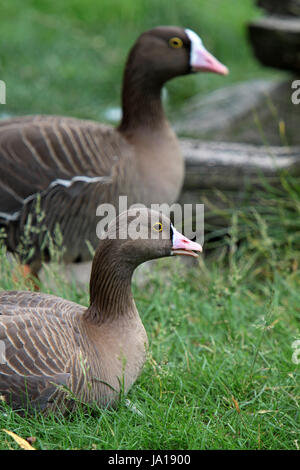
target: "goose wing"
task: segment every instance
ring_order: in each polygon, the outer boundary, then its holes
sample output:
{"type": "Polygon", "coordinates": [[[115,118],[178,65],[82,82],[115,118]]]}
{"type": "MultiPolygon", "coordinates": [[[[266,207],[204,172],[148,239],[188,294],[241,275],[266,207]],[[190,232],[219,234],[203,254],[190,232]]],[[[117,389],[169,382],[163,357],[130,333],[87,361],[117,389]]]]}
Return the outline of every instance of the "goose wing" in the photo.
{"type": "Polygon", "coordinates": [[[120,189],[120,179],[126,180],[120,167],[120,158],[127,162],[131,161],[131,152],[129,146],[118,132],[112,128],[91,121],[51,116],[35,116],[13,119],[0,122],[0,226],[5,227],[7,238],[6,242],[10,251],[16,251],[24,235],[29,213],[33,216],[32,226],[38,225],[43,228],[30,236],[31,244],[22,249],[24,253],[34,252],[33,259],[23,259],[27,263],[31,263],[36,259],[40,259],[40,251],[47,233],[53,236],[58,223],[63,237],[63,244],[67,248],[64,258],[67,262],[90,259],[91,255],[86,244],[87,239],[96,247],[98,240],[96,234],[96,209],[100,203],[113,202],[120,189]]]}
{"type": "Polygon", "coordinates": [[[110,178],[114,167],[120,158],[120,148],[126,147],[125,142],[122,138],[113,128],[91,121],[53,116],[30,116],[26,117],[0,121],[0,216],[4,219],[13,220],[24,204],[35,194],[46,192],[56,186],[61,185],[65,188],[70,188],[73,182],[80,181],[84,182],[93,181],[97,178],[110,178]]]}
{"type": "Polygon", "coordinates": [[[56,315],[60,317],[69,313],[82,311],[86,308],[74,302],[63,299],[54,295],[36,292],[24,291],[0,291],[0,315],[9,316],[13,316],[31,314],[35,315],[38,310],[39,315],[56,315]]]}
{"type": "Polygon", "coordinates": [[[25,314],[25,307],[21,315],[0,315],[0,342],[1,350],[0,373],[0,394],[4,400],[15,408],[27,406],[43,409],[47,408],[62,397],[65,392],[59,386],[69,386],[75,357],[79,346],[79,339],[76,335],[76,330],[70,324],[70,316],[45,315],[42,308],[41,312],[38,307],[30,309],[25,314]]]}

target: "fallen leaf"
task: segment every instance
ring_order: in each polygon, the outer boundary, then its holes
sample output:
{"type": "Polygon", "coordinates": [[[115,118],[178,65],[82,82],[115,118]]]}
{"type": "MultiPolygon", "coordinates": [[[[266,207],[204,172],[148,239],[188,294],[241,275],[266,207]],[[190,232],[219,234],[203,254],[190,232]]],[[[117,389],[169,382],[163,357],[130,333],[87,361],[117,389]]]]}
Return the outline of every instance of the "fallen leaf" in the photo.
{"type": "Polygon", "coordinates": [[[23,450],[37,450],[31,446],[26,440],[18,436],[18,435],[11,431],[4,429],[2,429],[2,430],[13,438],[23,450]]]}

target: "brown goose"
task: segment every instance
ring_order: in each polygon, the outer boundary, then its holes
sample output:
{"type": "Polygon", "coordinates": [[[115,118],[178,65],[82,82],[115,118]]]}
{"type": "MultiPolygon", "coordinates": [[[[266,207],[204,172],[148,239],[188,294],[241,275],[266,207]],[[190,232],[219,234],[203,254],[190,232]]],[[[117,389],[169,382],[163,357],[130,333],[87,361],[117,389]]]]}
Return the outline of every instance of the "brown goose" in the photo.
{"type": "Polygon", "coordinates": [[[144,364],[147,341],[147,336],[134,302],[131,290],[131,279],[134,269],[140,264],[148,260],[177,254],[197,257],[197,253],[203,250],[197,242],[192,242],[175,230],[168,218],[160,213],[145,208],[133,209],[123,213],[111,222],[99,245],[94,257],[90,285],[90,304],[88,308],[52,295],[22,291],[0,292],[0,341],[4,348],[4,359],[0,365],[0,394],[15,408],[33,406],[42,410],[57,409],[72,409],[74,402],[67,397],[66,387],[70,394],[85,402],[95,402],[102,406],[113,405],[117,403],[121,390],[126,393],[139,375],[144,364]],[[130,230],[138,226],[140,238],[136,239],[130,230]]]}
{"type": "Polygon", "coordinates": [[[50,257],[46,233],[54,234],[55,228],[59,223],[65,249],[64,258],[66,262],[87,261],[91,256],[86,240],[90,241],[93,247],[97,247],[96,224],[96,209],[100,204],[109,202],[118,207],[118,196],[128,195],[128,207],[134,203],[149,205],[153,203],[173,203],[179,194],[184,176],[184,164],[177,139],[166,118],[161,104],[161,89],[166,82],[175,77],[198,71],[208,71],[226,75],[228,70],[207,51],[198,35],[190,30],[177,27],[158,27],[142,33],[130,51],[125,68],[122,95],[122,119],[118,127],[114,128],[91,121],[57,116],[29,116],[0,121],[0,228],[4,227],[7,236],[6,241],[8,249],[19,254],[23,262],[29,264],[33,273],[38,273],[42,257],[46,262],[50,257]],[[24,230],[26,225],[31,227],[38,226],[38,230],[24,230]]]}

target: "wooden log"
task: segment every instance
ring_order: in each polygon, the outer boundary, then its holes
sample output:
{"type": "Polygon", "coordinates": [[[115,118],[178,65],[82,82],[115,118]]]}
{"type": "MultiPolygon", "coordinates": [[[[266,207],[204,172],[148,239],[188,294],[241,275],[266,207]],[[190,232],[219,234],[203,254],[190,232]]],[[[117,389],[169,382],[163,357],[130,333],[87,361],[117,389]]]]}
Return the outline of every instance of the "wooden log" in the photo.
{"type": "Polygon", "coordinates": [[[172,124],[177,134],[182,137],[199,139],[204,141],[233,142],[242,142],[246,144],[277,146],[287,145],[292,146],[300,145],[299,121],[300,115],[300,104],[296,104],[300,96],[299,90],[292,83],[299,78],[296,76],[284,81],[257,79],[231,85],[214,91],[206,95],[195,96],[187,102],[179,116],[178,113],[174,114],[172,124]]]}
{"type": "Polygon", "coordinates": [[[267,179],[269,183],[275,184],[279,182],[280,172],[284,170],[295,176],[300,176],[300,147],[268,147],[234,143],[216,142],[205,142],[194,139],[181,139],[181,146],[186,165],[186,174],[184,184],[184,191],[214,189],[237,192],[246,187],[244,186],[250,184],[256,187],[261,186],[261,176],[267,179]]]}
{"type": "Polygon", "coordinates": [[[186,174],[183,189],[178,201],[181,205],[188,204],[205,204],[205,233],[226,229],[229,219],[223,216],[228,210],[235,209],[255,204],[257,200],[258,189],[264,190],[265,184],[276,186],[280,183],[281,172],[286,171],[295,176],[300,176],[300,147],[271,147],[222,142],[206,142],[194,139],[182,139],[181,143],[186,165],[186,174]]]}
{"type": "Polygon", "coordinates": [[[269,16],[271,17],[262,18],[252,21],[248,26],[249,37],[253,47],[255,55],[261,63],[267,66],[296,72],[300,73],[300,18],[296,17],[289,17],[269,16]]]}
{"type": "Polygon", "coordinates": [[[263,8],[269,12],[273,14],[285,15],[300,16],[300,0],[258,0],[257,2],[258,6],[263,8]]]}

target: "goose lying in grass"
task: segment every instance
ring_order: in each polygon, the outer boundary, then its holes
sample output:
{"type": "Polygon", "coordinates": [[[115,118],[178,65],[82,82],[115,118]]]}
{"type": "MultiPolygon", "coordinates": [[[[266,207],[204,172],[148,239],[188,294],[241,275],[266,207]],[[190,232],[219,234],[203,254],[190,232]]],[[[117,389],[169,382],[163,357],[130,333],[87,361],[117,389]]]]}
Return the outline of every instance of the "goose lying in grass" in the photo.
{"type": "Polygon", "coordinates": [[[202,250],[201,245],[188,239],[175,230],[168,218],[160,213],[147,209],[131,210],[123,213],[112,222],[100,241],[94,257],[90,282],[90,303],[88,308],[52,295],[34,292],[12,291],[0,292],[0,342],[4,345],[5,359],[0,366],[0,395],[14,408],[36,408],[46,411],[50,409],[72,409],[75,401],[70,398],[70,394],[83,402],[95,402],[101,406],[116,405],[121,391],[126,394],[141,372],[144,363],[147,344],[147,336],[134,302],[131,290],[131,278],[136,267],[147,260],[175,255],[184,255],[196,257],[202,250]],[[136,239],[130,231],[138,222],[141,238],[136,239]]]}

